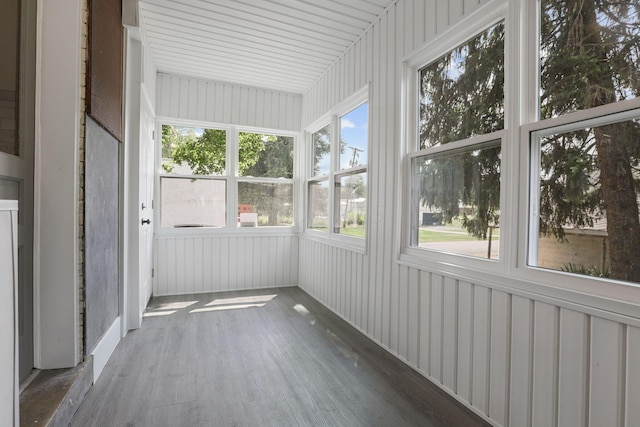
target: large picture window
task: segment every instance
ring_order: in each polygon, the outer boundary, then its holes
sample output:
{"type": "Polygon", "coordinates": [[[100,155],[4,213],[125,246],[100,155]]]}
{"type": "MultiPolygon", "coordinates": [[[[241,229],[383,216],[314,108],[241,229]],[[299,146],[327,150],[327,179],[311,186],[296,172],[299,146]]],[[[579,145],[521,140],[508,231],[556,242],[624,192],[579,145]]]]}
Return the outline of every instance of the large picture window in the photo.
{"type": "Polygon", "coordinates": [[[328,233],[330,235],[340,235],[363,239],[366,235],[367,205],[368,119],[369,115],[368,104],[364,93],[342,111],[338,109],[327,120],[331,123],[325,123],[317,130],[311,133],[312,163],[311,177],[307,182],[307,228],[328,233]]]}
{"type": "Polygon", "coordinates": [[[501,147],[504,125],[504,22],[498,22],[418,70],[417,96],[418,112],[417,140],[410,156],[411,163],[410,195],[411,223],[409,243],[412,247],[453,254],[493,259],[499,259],[500,227],[500,199],[501,147]]]}
{"type": "Polygon", "coordinates": [[[293,172],[294,138],[290,136],[249,132],[237,132],[233,129],[218,129],[162,125],[162,153],[160,182],[161,210],[161,228],[207,227],[212,228],[232,227],[291,227],[293,223],[293,172]]]}
{"type": "Polygon", "coordinates": [[[638,97],[640,90],[640,11],[637,3],[602,0],[576,0],[563,2],[543,0],[541,4],[539,103],[540,122],[533,126],[530,135],[530,205],[528,265],[590,276],[603,277],[640,283],[640,223],[639,219],[640,183],[640,112],[624,101],[638,97]]]}

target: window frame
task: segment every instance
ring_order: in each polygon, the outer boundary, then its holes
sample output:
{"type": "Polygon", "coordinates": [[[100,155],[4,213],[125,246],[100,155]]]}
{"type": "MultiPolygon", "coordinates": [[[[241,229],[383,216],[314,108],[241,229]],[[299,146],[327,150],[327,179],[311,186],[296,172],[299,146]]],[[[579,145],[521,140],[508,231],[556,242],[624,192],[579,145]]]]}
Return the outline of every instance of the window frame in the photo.
{"type": "Polygon", "coordinates": [[[512,27],[506,3],[482,9],[472,14],[468,18],[452,27],[415,52],[404,58],[402,65],[401,148],[402,167],[398,179],[402,184],[398,197],[398,205],[403,207],[397,231],[399,235],[396,251],[400,263],[412,266],[427,267],[440,271],[446,266],[461,265],[460,271],[470,270],[494,273],[506,273],[508,269],[508,246],[504,241],[503,235],[507,235],[511,229],[510,218],[512,210],[507,203],[507,190],[505,178],[511,169],[508,164],[510,153],[509,146],[506,142],[510,136],[508,127],[509,119],[510,97],[512,90],[509,74],[513,68],[509,63],[511,44],[508,36],[512,27]],[[500,209],[501,235],[498,259],[494,260],[418,247],[412,245],[412,230],[414,223],[414,185],[412,173],[412,163],[415,158],[424,156],[453,154],[474,147],[486,147],[496,140],[500,141],[501,156],[500,193],[500,209]],[[498,22],[504,22],[505,34],[504,61],[504,122],[503,129],[486,134],[421,149],[418,138],[419,110],[418,102],[420,82],[420,71],[434,61],[472,39],[498,22]]]}
{"type": "Polygon", "coordinates": [[[306,156],[307,162],[306,174],[307,178],[304,182],[305,214],[304,233],[307,238],[318,240],[361,253],[365,253],[370,229],[369,215],[365,223],[365,237],[362,238],[334,232],[334,227],[336,219],[335,207],[336,203],[336,179],[356,173],[367,173],[366,206],[368,215],[370,211],[370,181],[369,166],[371,158],[371,87],[367,85],[333,108],[305,129],[308,152],[306,156]],[[368,104],[367,115],[367,150],[366,163],[350,168],[340,169],[340,154],[339,150],[340,132],[340,118],[365,104],[368,104]],[[320,182],[328,181],[328,227],[326,231],[310,227],[311,219],[309,185],[320,182]],[[330,170],[327,174],[313,175],[314,163],[314,157],[313,134],[327,126],[330,126],[331,143],[330,152],[330,170]]]}
{"type": "Polygon", "coordinates": [[[593,314],[616,313],[626,319],[638,317],[637,307],[640,302],[640,285],[631,283],[527,266],[529,206],[530,194],[530,139],[533,132],[615,114],[626,114],[632,110],[640,109],[640,98],[622,101],[588,110],[577,111],[555,118],[540,120],[538,115],[539,77],[539,38],[540,18],[539,1],[515,1],[498,0],[489,3],[403,58],[400,68],[400,130],[399,161],[395,176],[397,184],[396,205],[400,207],[396,216],[394,249],[399,264],[466,282],[481,284],[490,288],[541,301],[562,301],[563,307],[578,307],[593,314]],[[501,156],[501,218],[500,261],[492,264],[458,255],[440,256],[435,253],[415,253],[407,244],[410,234],[411,215],[407,193],[411,180],[411,157],[417,146],[417,105],[412,98],[418,83],[417,71],[422,67],[494,23],[503,19],[505,24],[505,125],[501,156]]]}
{"type": "Polygon", "coordinates": [[[589,109],[572,112],[556,117],[527,123],[521,127],[521,148],[519,181],[521,190],[519,201],[520,220],[523,225],[518,234],[520,252],[517,261],[516,274],[523,279],[552,284],[570,290],[597,295],[627,299],[626,293],[633,288],[640,289],[640,284],[607,278],[594,277],[545,268],[530,264],[531,254],[537,250],[538,241],[537,234],[538,226],[531,223],[538,223],[538,216],[534,210],[539,204],[539,176],[539,170],[534,167],[539,161],[539,156],[535,149],[537,138],[551,134],[597,126],[628,119],[640,119],[640,98],[635,98],[589,109]]]}
{"type": "Polygon", "coordinates": [[[218,235],[293,235],[300,229],[298,207],[298,192],[297,175],[299,169],[297,165],[299,145],[299,132],[247,126],[240,126],[210,122],[179,119],[168,117],[159,117],[156,119],[155,148],[160,147],[162,139],[162,125],[224,130],[226,134],[226,154],[225,175],[182,175],[165,173],[162,168],[162,154],[160,149],[156,149],[155,162],[155,187],[154,191],[155,209],[155,220],[158,225],[155,230],[156,237],[218,235]],[[176,228],[160,227],[162,211],[161,181],[163,177],[190,179],[221,180],[226,181],[226,198],[225,227],[196,227],[176,228]],[[274,226],[240,227],[237,222],[238,200],[238,182],[292,184],[293,207],[292,226],[274,226]],[[238,172],[239,158],[239,136],[242,132],[288,137],[293,138],[293,157],[294,161],[292,178],[279,178],[240,176],[238,172]]]}
{"type": "Polygon", "coordinates": [[[640,284],[612,279],[594,277],[528,265],[530,252],[536,247],[531,240],[531,234],[537,227],[531,227],[532,213],[532,198],[539,194],[539,189],[533,190],[534,182],[538,188],[540,182],[533,179],[540,172],[531,170],[536,157],[533,153],[534,138],[539,135],[586,127],[640,116],[640,98],[619,101],[585,110],[577,110],[556,117],[541,119],[539,108],[540,78],[540,37],[541,1],[530,2],[522,1],[518,16],[523,25],[519,33],[521,48],[518,54],[519,58],[518,65],[522,70],[520,74],[519,90],[522,98],[518,101],[520,121],[515,137],[518,141],[512,159],[518,170],[511,173],[514,183],[511,194],[514,198],[516,214],[509,244],[514,248],[510,268],[512,279],[507,286],[527,292],[534,292],[550,297],[637,317],[637,305],[640,301],[640,284]]]}

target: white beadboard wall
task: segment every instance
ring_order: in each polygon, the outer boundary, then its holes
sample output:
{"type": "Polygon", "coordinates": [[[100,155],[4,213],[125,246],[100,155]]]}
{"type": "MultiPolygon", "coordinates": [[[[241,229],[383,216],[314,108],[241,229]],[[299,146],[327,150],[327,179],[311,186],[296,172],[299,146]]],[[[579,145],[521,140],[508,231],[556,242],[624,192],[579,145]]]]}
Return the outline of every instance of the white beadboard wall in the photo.
{"type": "Polygon", "coordinates": [[[266,236],[211,236],[157,237],[155,242],[154,262],[155,266],[154,295],[168,295],[277,287],[297,285],[298,279],[298,237],[294,235],[284,236],[266,236]]]}
{"type": "Polygon", "coordinates": [[[396,211],[395,200],[399,129],[399,64],[405,55],[432,39],[468,14],[485,5],[489,1],[399,0],[305,94],[303,101],[303,128],[316,120],[332,107],[370,82],[372,91],[371,110],[370,205],[367,253],[362,254],[301,236],[299,246],[299,286],[494,425],[501,426],[640,426],[640,320],[507,288],[399,264],[394,253],[396,211]]]}
{"type": "Polygon", "coordinates": [[[276,130],[299,131],[301,122],[301,110],[302,96],[298,94],[287,93],[255,88],[245,87],[224,83],[164,74],[160,73],[157,77],[157,116],[165,118],[171,118],[222,124],[263,128],[276,130]]]}
{"type": "MultiPolygon", "coordinates": [[[[248,236],[244,235],[206,236],[156,236],[154,240],[155,273],[154,284],[154,295],[180,294],[296,285],[298,276],[298,237],[294,234],[284,232],[281,236],[268,235],[248,236]]],[[[302,95],[239,86],[211,81],[206,81],[159,73],[157,77],[157,115],[162,119],[176,119],[289,131],[300,131],[302,95]]]]}

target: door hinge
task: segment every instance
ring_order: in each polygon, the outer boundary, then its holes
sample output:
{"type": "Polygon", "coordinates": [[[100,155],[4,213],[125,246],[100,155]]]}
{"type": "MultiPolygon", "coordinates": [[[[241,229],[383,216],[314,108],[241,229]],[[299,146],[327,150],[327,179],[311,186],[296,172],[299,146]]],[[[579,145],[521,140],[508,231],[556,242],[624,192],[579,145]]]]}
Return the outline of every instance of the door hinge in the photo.
{"type": "Polygon", "coordinates": [[[155,140],[155,130],[152,130],[152,139],[155,140]]]}
{"type": "Polygon", "coordinates": [[[153,268],[152,267],[151,276],[153,279],[154,277],[155,269],[153,268]]]}

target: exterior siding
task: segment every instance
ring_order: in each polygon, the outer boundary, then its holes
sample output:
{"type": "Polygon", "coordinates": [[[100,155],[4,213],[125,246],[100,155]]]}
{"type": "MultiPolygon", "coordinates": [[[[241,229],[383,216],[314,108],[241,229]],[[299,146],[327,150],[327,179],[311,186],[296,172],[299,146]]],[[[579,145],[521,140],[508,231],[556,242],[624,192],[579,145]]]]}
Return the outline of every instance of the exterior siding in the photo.
{"type": "Polygon", "coordinates": [[[366,252],[353,251],[302,235],[300,239],[300,256],[299,286],[389,351],[438,385],[494,425],[507,426],[638,425],[640,371],[637,362],[640,351],[640,319],[534,294],[499,284],[481,282],[471,277],[403,265],[397,261],[396,244],[400,212],[395,206],[398,184],[401,85],[400,62],[411,52],[433,39],[465,16],[490,3],[486,1],[399,0],[306,92],[303,99],[302,129],[313,123],[331,108],[368,84],[371,88],[370,110],[369,215],[366,252]]]}

